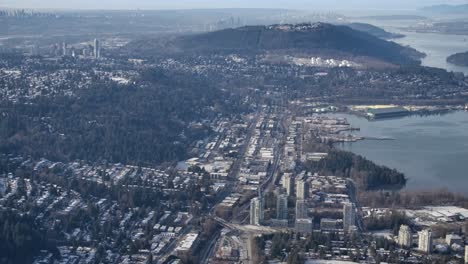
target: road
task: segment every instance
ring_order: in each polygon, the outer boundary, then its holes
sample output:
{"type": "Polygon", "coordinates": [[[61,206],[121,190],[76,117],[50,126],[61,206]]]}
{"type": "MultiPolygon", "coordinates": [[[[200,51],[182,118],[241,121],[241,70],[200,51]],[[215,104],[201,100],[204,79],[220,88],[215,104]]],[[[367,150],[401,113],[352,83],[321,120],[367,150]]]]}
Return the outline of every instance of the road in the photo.
{"type": "MultiPolygon", "coordinates": [[[[239,151],[238,158],[234,162],[229,172],[228,179],[235,181],[237,181],[241,165],[244,160],[251,138],[254,133],[256,124],[260,117],[260,113],[257,113],[254,118],[250,122],[247,134],[243,145],[239,151]]],[[[208,263],[214,252],[216,247],[216,243],[220,236],[220,232],[219,229],[215,236],[209,241],[207,246],[205,247],[205,251],[202,255],[200,263],[208,263]]],[[[217,203],[220,203],[225,197],[229,196],[232,192],[233,186],[229,184],[224,192],[222,196],[218,197],[217,203]]],[[[217,204],[211,208],[209,215],[216,219],[214,211],[217,204]]]]}
{"type": "Polygon", "coordinates": [[[254,134],[256,124],[258,121],[260,117],[260,113],[257,113],[254,118],[250,122],[246,138],[245,139],[244,143],[239,152],[239,153],[238,157],[232,166],[228,176],[228,178],[237,181],[240,168],[241,165],[244,160],[249,144],[253,134],[254,134]]]}
{"type": "Polygon", "coordinates": [[[250,236],[244,238],[244,241],[248,242],[247,243],[243,242],[246,244],[247,252],[247,260],[249,264],[256,264],[253,261],[253,250],[252,245],[253,237],[252,235],[248,235],[250,236]]]}
{"type": "Polygon", "coordinates": [[[284,147],[286,140],[287,134],[286,132],[285,121],[287,117],[288,116],[282,115],[281,120],[277,123],[279,123],[279,131],[280,137],[281,138],[277,139],[275,151],[276,152],[274,156],[275,156],[274,161],[270,169],[270,172],[267,179],[263,182],[261,186],[262,190],[263,191],[267,189],[274,189],[278,174],[279,166],[284,154],[284,147]]]}
{"type": "Polygon", "coordinates": [[[359,213],[359,208],[361,208],[357,198],[356,192],[357,192],[356,186],[355,182],[351,179],[348,179],[348,183],[350,183],[349,190],[350,200],[355,203],[356,209],[357,210],[356,215],[356,224],[359,230],[362,231],[364,230],[364,225],[359,213]]]}
{"type": "Polygon", "coordinates": [[[178,237],[178,239],[175,239],[172,241],[167,245],[166,246],[163,251],[166,253],[160,257],[158,257],[158,259],[156,263],[164,263],[172,254],[175,247],[175,246],[179,244],[179,242],[183,240],[186,234],[187,234],[192,230],[192,226],[190,225],[181,230],[180,234],[178,237]]]}
{"type": "Polygon", "coordinates": [[[224,227],[233,231],[237,231],[242,233],[259,234],[273,234],[282,231],[284,229],[265,226],[247,225],[239,224],[235,224],[228,222],[225,220],[219,217],[213,217],[214,220],[224,227]]]}
{"type": "MultiPolygon", "coordinates": [[[[286,115],[282,115],[278,123],[277,137],[275,138],[274,159],[270,167],[267,178],[265,180],[260,186],[261,190],[273,189],[279,173],[280,164],[284,151],[283,149],[287,134],[286,133],[286,115]]],[[[248,235],[247,255],[250,263],[251,261],[251,238],[256,235],[265,234],[270,234],[282,231],[275,228],[260,226],[247,225],[239,224],[234,224],[214,215],[214,210],[210,210],[210,216],[222,226],[231,230],[239,232],[248,235]]],[[[240,151],[238,157],[231,168],[229,175],[229,179],[237,181],[240,168],[245,157],[252,135],[254,134],[256,125],[260,117],[260,113],[258,113],[250,122],[245,142],[240,151]]],[[[199,263],[208,263],[215,251],[216,243],[220,236],[219,230],[208,243],[209,243],[205,248],[199,263]]],[[[241,208],[241,212],[248,209],[250,203],[246,203],[241,208]]],[[[229,188],[226,192],[226,196],[232,193],[233,186],[229,186],[229,188]]],[[[214,209],[217,206],[213,206],[214,209]]]]}
{"type": "Polygon", "coordinates": [[[215,246],[220,236],[221,232],[220,230],[216,230],[218,231],[214,234],[212,240],[211,238],[207,247],[205,247],[205,251],[201,254],[201,257],[199,263],[201,263],[208,264],[210,259],[215,251],[216,247],[215,246]]]}

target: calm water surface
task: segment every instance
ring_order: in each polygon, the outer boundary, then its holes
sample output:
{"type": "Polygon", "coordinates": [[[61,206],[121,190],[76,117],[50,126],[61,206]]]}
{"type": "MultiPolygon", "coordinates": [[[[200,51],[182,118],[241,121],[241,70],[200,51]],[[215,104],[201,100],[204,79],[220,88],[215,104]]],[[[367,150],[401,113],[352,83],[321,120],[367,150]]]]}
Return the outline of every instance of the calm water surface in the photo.
{"type": "Polygon", "coordinates": [[[446,69],[447,71],[462,72],[466,75],[468,75],[468,67],[460,67],[446,62],[446,58],[451,55],[456,53],[468,51],[468,35],[439,34],[435,33],[421,33],[411,32],[401,29],[410,26],[414,26],[417,21],[405,20],[386,21],[384,20],[362,20],[359,22],[369,23],[381,27],[390,32],[400,33],[406,36],[403,38],[391,40],[397,43],[406,46],[410,46],[419,51],[424,52],[427,56],[422,59],[422,65],[432,67],[446,69]]]}
{"type": "Polygon", "coordinates": [[[345,114],[336,114],[339,116],[346,117],[353,127],[360,127],[362,131],[355,133],[362,136],[381,137],[390,137],[396,139],[387,141],[366,140],[353,143],[347,143],[336,145],[340,148],[363,156],[379,164],[394,168],[404,173],[409,180],[406,188],[412,190],[429,190],[443,188],[468,195],[468,112],[461,111],[442,115],[436,115],[424,117],[414,116],[395,119],[385,119],[377,121],[368,121],[367,119],[345,114]]]}
{"type": "Polygon", "coordinates": [[[407,35],[404,38],[393,40],[402,45],[408,45],[418,50],[427,54],[427,56],[422,59],[422,65],[446,69],[447,71],[462,72],[466,75],[468,75],[468,67],[457,66],[446,62],[446,58],[451,55],[456,53],[468,51],[468,36],[464,35],[457,35],[428,33],[402,32],[401,33],[407,35]]]}

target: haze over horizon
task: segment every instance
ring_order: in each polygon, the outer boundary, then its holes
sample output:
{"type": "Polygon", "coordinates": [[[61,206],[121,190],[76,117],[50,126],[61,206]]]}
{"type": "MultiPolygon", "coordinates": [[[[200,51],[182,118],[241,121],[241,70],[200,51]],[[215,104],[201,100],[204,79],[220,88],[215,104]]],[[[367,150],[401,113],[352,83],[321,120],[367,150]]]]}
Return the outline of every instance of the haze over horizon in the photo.
{"type": "Polygon", "coordinates": [[[308,10],[319,9],[339,10],[346,9],[370,9],[412,10],[420,8],[424,6],[439,4],[468,4],[467,0],[431,0],[427,1],[419,0],[395,0],[390,2],[366,0],[330,0],[325,2],[321,1],[293,0],[281,0],[273,2],[265,0],[250,1],[244,0],[221,1],[211,0],[196,1],[186,0],[164,1],[158,0],[154,1],[148,0],[137,0],[133,1],[123,0],[105,0],[97,2],[89,0],[85,0],[74,2],[55,0],[46,0],[42,1],[34,0],[3,0],[0,7],[7,8],[70,9],[105,9],[109,10],[126,9],[189,9],[244,8],[273,8],[296,9],[308,10]]]}
{"type": "Polygon", "coordinates": [[[468,264],[468,99],[468,0],[0,0],[0,264],[105,264],[322,263],[361,263],[468,264]]]}

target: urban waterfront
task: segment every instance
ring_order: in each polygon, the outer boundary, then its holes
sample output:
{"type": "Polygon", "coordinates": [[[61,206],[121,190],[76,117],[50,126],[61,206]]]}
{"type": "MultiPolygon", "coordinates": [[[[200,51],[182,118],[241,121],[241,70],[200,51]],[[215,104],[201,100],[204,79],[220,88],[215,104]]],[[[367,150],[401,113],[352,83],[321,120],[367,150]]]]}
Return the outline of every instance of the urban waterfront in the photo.
{"type": "Polygon", "coordinates": [[[358,136],[373,137],[390,137],[396,140],[366,140],[350,143],[336,144],[340,148],[361,155],[379,164],[394,168],[404,173],[408,179],[407,190],[431,190],[445,188],[451,191],[468,194],[468,112],[459,111],[441,115],[421,116],[410,116],[401,118],[370,121],[364,118],[346,114],[336,114],[335,116],[345,117],[353,127],[359,127],[360,131],[353,132],[358,136]]]}

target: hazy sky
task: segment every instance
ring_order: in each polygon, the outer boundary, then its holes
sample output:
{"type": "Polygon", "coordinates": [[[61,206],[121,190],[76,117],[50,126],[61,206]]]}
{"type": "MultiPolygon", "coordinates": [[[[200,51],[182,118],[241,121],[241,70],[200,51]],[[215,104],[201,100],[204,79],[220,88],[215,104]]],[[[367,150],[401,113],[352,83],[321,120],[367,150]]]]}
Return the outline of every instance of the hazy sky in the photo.
{"type": "Polygon", "coordinates": [[[200,1],[190,0],[0,0],[0,7],[23,8],[41,8],[64,9],[181,9],[204,8],[275,8],[298,9],[305,9],[309,10],[318,9],[414,9],[424,6],[434,4],[468,4],[468,0],[204,0],[200,1]]]}

